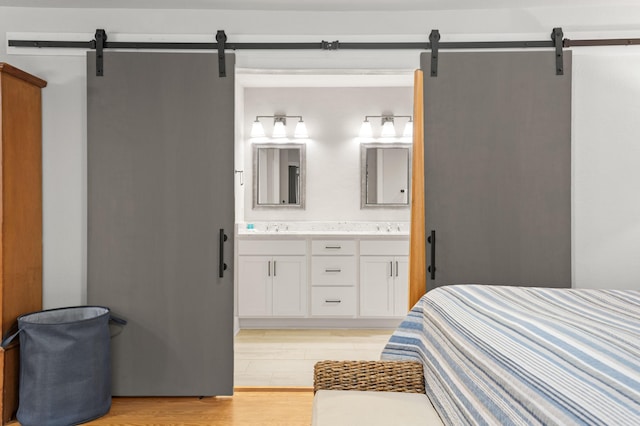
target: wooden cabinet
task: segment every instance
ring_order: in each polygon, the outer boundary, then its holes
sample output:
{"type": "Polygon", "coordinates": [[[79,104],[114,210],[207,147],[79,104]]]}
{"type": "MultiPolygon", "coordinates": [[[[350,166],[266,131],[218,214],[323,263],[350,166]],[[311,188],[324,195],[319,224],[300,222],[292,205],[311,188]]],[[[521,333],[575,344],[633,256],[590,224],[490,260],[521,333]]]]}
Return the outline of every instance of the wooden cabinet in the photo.
{"type": "Polygon", "coordinates": [[[360,317],[403,317],[408,311],[408,257],[406,253],[408,246],[405,242],[399,242],[361,241],[360,270],[360,317]]]}
{"type": "MultiPolygon", "coordinates": [[[[0,316],[3,335],[12,327],[19,315],[42,309],[42,140],[41,91],[47,82],[5,63],[0,63],[0,166],[2,172],[0,176],[0,219],[2,226],[0,233],[0,316]]],[[[0,408],[3,424],[12,418],[17,408],[19,346],[16,341],[0,352],[0,384],[1,388],[0,408]]]]}
{"type": "Polygon", "coordinates": [[[238,272],[238,313],[240,317],[295,317],[306,316],[307,310],[306,245],[304,241],[239,241],[238,272]]]}

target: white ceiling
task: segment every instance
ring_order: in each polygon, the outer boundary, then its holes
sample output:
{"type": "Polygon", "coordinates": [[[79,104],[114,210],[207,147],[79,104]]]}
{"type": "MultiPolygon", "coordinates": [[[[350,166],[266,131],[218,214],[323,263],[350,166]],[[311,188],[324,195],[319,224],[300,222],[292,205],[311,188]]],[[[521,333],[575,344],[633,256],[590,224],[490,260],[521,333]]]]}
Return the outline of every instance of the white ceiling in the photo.
{"type": "Polygon", "coordinates": [[[136,9],[209,9],[254,10],[323,11],[373,11],[414,10],[419,11],[442,10],[479,9],[521,9],[545,7],[573,7],[592,6],[637,5],[639,0],[478,0],[54,0],[0,0],[0,6],[56,8],[113,8],[136,9]]]}

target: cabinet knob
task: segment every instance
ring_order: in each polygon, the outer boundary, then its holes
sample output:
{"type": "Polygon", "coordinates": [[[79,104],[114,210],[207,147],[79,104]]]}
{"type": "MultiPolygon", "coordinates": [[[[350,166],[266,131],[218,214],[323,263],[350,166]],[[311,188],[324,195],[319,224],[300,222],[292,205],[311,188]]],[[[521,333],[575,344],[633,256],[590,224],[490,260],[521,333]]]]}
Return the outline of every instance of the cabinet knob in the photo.
{"type": "Polygon", "coordinates": [[[337,304],[341,303],[341,300],[339,299],[325,299],[325,303],[337,303],[337,304]]]}

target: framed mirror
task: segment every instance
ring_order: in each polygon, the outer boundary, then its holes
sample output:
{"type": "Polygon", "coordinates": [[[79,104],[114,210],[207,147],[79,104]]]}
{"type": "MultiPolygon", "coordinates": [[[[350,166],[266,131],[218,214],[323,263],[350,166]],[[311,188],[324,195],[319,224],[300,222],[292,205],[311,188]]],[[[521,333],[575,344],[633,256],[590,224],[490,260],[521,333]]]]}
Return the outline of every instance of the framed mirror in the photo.
{"type": "Polygon", "coordinates": [[[410,202],[411,160],[411,144],[404,144],[395,143],[391,144],[361,144],[361,208],[378,207],[408,207],[410,202]]]}
{"type": "Polygon", "coordinates": [[[259,144],[253,146],[253,207],[304,208],[305,194],[305,160],[306,146],[302,144],[259,144]]]}

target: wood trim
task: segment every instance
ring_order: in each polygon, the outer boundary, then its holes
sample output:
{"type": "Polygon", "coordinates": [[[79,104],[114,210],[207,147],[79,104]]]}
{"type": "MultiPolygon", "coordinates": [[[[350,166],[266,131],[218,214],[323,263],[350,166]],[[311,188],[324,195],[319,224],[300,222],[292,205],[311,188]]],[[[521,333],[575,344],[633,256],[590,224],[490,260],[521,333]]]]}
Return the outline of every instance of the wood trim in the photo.
{"type": "Polygon", "coordinates": [[[410,246],[409,263],[409,308],[413,307],[426,291],[426,267],[425,214],[424,173],[424,126],[423,73],[420,69],[414,72],[414,109],[413,114],[414,120],[411,196],[410,246]]]}
{"type": "Polygon", "coordinates": [[[6,63],[0,61],[0,73],[4,73],[8,74],[25,81],[38,87],[43,88],[47,86],[47,81],[43,80],[20,69],[6,63]]]}

